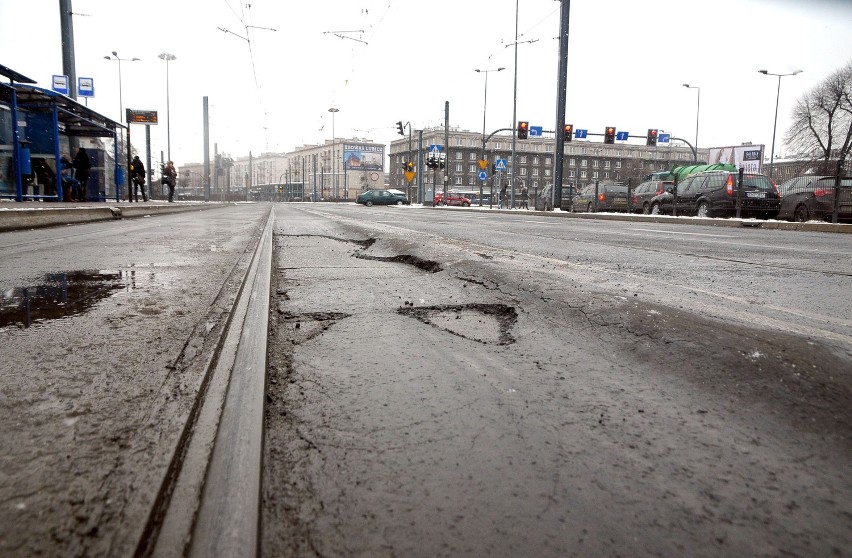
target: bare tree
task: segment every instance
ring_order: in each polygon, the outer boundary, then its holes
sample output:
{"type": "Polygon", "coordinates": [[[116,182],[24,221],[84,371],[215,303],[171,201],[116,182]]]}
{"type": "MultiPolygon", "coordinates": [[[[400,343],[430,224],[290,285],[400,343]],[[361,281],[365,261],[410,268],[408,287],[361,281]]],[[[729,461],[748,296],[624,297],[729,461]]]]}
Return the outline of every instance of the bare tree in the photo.
{"type": "Polygon", "coordinates": [[[846,160],[852,148],[852,60],[801,97],[797,102],[792,114],[793,122],[786,135],[787,144],[802,154],[827,163],[831,160],[846,160]]]}

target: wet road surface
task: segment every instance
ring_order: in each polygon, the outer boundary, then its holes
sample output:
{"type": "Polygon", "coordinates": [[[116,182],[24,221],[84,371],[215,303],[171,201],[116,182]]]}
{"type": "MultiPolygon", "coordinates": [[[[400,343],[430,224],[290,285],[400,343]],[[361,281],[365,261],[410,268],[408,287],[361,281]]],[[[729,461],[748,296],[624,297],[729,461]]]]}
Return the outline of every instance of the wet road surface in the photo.
{"type": "Polygon", "coordinates": [[[850,361],[850,330],[841,319],[824,326],[831,339],[814,336],[809,322],[770,327],[787,319],[770,308],[749,324],[739,304],[694,306],[697,292],[677,287],[661,301],[617,277],[618,266],[635,266],[635,260],[618,260],[618,250],[600,251],[601,232],[589,237],[584,260],[574,263],[530,250],[512,235],[512,224],[489,230],[475,244],[454,238],[478,234],[476,225],[453,227],[454,218],[441,216],[431,230],[417,230],[420,215],[382,207],[360,221],[350,208],[318,210],[287,207],[277,212],[269,346],[263,492],[262,549],[266,556],[590,556],[842,555],[850,545],[850,361]]]}

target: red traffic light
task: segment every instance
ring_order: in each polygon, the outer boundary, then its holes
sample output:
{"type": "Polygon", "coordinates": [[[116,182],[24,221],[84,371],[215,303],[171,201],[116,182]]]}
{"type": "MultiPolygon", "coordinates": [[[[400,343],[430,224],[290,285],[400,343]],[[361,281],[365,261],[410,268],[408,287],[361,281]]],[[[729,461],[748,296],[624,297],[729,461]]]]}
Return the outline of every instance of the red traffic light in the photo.
{"type": "Polygon", "coordinates": [[[604,143],[613,144],[615,140],[616,131],[615,127],[606,127],[605,132],[604,143]]]}
{"type": "Polygon", "coordinates": [[[519,121],[517,127],[517,135],[518,139],[527,139],[529,130],[529,125],[527,121],[519,121]]]}
{"type": "Polygon", "coordinates": [[[571,124],[567,124],[564,126],[563,137],[564,141],[566,141],[570,142],[572,139],[573,126],[571,124]]]}

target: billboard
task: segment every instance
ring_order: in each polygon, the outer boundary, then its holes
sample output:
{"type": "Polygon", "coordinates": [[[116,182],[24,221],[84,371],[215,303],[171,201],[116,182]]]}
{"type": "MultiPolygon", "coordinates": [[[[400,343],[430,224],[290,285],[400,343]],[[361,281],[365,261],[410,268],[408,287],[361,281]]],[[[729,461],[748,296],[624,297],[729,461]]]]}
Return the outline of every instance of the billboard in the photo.
{"type": "Polygon", "coordinates": [[[384,145],[354,144],[344,144],[343,159],[345,170],[378,171],[383,171],[384,155],[384,145]]]}
{"type": "Polygon", "coordinates": [[[746,173],[762,173],[762,166],[764,149],[764,145],[747,145],[724,147],[709,148],[709,164],[721,163],[726,164],[733,164],[738,168],[743,167],[746,173]]]}

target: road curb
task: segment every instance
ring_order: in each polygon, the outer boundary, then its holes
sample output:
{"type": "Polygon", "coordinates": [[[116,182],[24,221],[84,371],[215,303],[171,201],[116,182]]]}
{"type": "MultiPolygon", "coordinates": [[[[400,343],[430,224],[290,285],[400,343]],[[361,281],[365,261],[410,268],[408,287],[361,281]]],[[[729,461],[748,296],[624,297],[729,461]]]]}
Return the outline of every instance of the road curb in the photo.
{"type": "MultiPolygon", "coordinates": [[[[573,213],[561,211],[547,211],[508,209],[486,209],[490,213],[494,213],[518,215],[533,215],[537,217],[551,218],[629,221],[644,223],[649,223],[697,225],[730,228],[740,228],[744,227],[774,230],[783,230],[807,232],[822,232],[844,234],[852,234],[852,224],[840,223],[836,224],[816,221],[802,223],[778,221],[766,221],[753,219],[680,217],[663,215],[652,215],[609,213],[573,213]]],[[[425,209],[441,211],[480,212],[486,208],[472,207],[467,208],[455,207],[449,208],[444,206],[424,206],[425,209]]]]}

